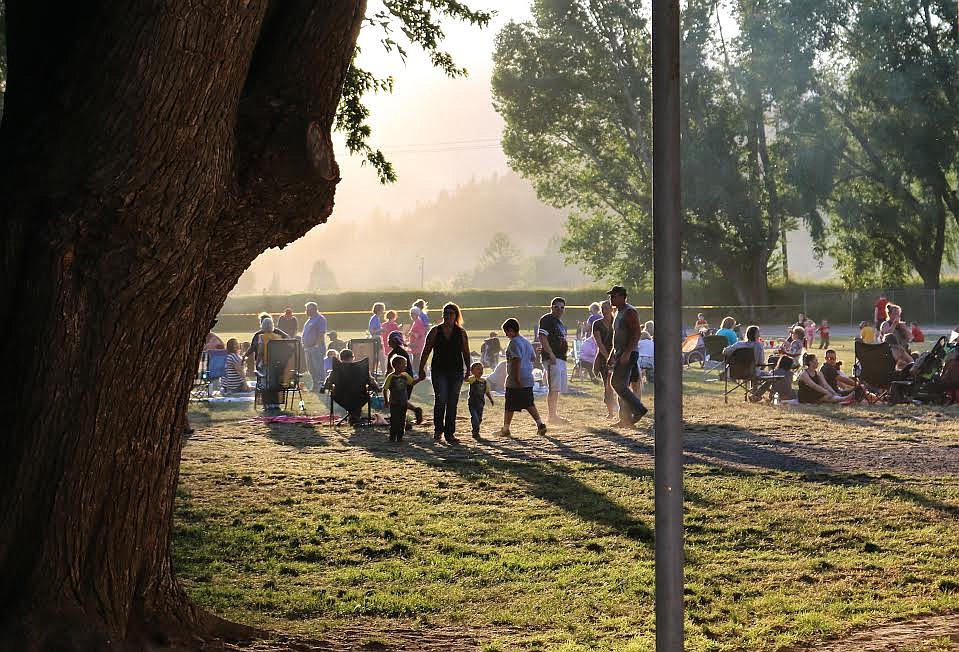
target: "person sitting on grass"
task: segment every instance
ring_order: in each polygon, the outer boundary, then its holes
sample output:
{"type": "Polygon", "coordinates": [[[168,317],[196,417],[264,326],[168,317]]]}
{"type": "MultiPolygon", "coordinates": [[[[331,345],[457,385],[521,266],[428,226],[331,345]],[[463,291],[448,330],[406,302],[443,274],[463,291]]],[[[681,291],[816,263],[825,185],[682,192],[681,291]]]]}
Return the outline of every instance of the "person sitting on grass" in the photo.
{"type": "Polygon", "coordinates": [[[492,369],[497,366],[500,354],[502,351],[501,343],[495,332],[490,332],[488,338],[484,340],[481,346],[480,353],[481,361],[485,367],[492,369]]]}
{"type": "Polygon", "coordinates": [[[799,403],[807,404],[822,403],[843,403],[848,404],[854,400],[852,397],[846,397],[836,393],[827,383],[823,374],[819,369],[818,357],[810,352],[803,356],[803,363],[804,369],[798,379],[798,397],[799,403]]]}
{"type": "Polygon", "coordinates": [[[465,381],[468,386],[468,405],[471,421],[472,435],[474,439],[480,439],[480,427],[482,423],[485,404],[485,399],[489,400],[491,405],[494,404],[488,381],[483,376],[484,367],[482,363],[476,362],[470,366],[470,376],[465,381]]]}
{"type": "Polygon", "coordinates": [[[247,393],[253,391],[245,379],[245,366],[239,353],[240,347],[238,340],[235,338],[230,338],[226,344],[227,355],[224,375],[220,383],[220,387],[221,393],[226,394],[247,393]]]}
{"type": "Polygon", "coordinates": [[[536,423],[538,434],[545,434],[547,430],[546,426],[542,421],[534,402],[533,389],[533,367],[535,356],[533,348],[529,341],[519,334],[520,327],[516,318],[508,318],[501,327],[509,341],[506,350],[507,378],[505,385],[505,406],[503,427],[499,434],[510,437],[510,424],[516,411],[527,410],[536,423]]]}
{"type": "Polygon", "coordinates": [[[391,359],[392,372],[386,376],[383,385],[384,400],[390,411],[390,429],[389,442],[401,442],[406,428],[406,417],[410,395],[416,382],[407,371],[407,358],[395,354],[391,359]]]}
{"type": "Polygon", "coordinates": [[[339,355],[339,351],[331,348],[327,351],[324,363],[324,378],[328,377],[332,370],[336,362],[340,361],[339,355]]]}
{"type": "Polygon", "coordinates": [[[821,372],[830,388],[837,394],[847,394],[857,388],[858,384],[855,380],[849,377],[841,371],[841,364],[838,360],[836,351],[833,349],[827,349],[824,354],[825,360],[821,368],[821,372]]]}

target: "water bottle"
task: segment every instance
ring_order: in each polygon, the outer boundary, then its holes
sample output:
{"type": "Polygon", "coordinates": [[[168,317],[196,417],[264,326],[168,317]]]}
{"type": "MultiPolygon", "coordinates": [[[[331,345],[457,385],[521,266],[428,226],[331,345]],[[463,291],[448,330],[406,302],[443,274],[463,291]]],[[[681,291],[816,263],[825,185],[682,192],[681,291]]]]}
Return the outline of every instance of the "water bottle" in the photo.
{"type": "Polygon", "coordinates": [[[777,405],[777,407],[780,403],[780,396],[778,392],[775,392],[773,396],[773,400],[772,401],[773,405],[777,405]]]}

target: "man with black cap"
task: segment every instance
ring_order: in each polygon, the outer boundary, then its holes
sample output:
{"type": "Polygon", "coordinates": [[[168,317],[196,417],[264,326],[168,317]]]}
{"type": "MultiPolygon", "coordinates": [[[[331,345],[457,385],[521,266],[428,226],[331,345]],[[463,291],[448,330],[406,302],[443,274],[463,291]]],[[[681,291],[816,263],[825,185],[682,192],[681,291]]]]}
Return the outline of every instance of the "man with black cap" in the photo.
{"type": "Polygon", "coordinates": [[[613,325],[613,347],[608,362],[608,368],[612,370],[611,385],[620,398],[620,419],[614,426],[631,427],[649,411],[630,388],[630,384],[634,379],[638,380],[638,355],[637,346],[642,328],[636,309],[626,302],[627,292],[625,287],[617,285],[608,290],[610,302],[617,310],[613,325]]]}

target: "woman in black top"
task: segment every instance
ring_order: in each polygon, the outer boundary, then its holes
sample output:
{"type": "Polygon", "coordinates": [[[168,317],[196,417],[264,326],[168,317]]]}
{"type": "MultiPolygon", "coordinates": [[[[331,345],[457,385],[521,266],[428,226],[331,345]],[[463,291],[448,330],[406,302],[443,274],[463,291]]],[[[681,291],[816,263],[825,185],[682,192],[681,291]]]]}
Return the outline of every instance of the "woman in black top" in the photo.
{"type": "Polygon", "coordinates": [[[806,354],[803,359],[804,370],[798,378],[798,398],[800,403],[838,403],[847,399],[835,393],[829,386],[819,368],[817,356],[813,354],[806,354]]]}
{"type": "Polygon", "coordinates": [[[434,409],[434,441],[444,437],[449,444],[454,445],[459,443],[455,435],[456,412],[461,387],[469,371],[471,360],[466,331],[462,327],[463,321],[459,307],[454,303],[447,303],[443,308],[443,321],[428,331],[424,348],[419,363],[419,380],[426,380],[425,363],[432,353],[431,374],[435,398],[434,409]]]}

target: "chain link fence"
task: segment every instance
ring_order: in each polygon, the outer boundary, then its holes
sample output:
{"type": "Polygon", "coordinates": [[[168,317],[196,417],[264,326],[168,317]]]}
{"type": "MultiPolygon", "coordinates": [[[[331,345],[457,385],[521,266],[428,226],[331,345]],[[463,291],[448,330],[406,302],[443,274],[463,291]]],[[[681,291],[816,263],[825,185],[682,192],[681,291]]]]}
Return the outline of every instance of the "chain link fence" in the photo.
{"type": "Polygon", "coordinates": [[[851,291],[819,292],[804,292],[801,310],[818,322],[825,318],[834,324],[858,325],[862,321],[872,322],[874,318],[874,305],[881,294],[891,302],[900,305],[903,309],[903,320],[929,324],[952,326],[959,323],[959,288],[932,289],[912,288],[878,289],[851,291]]]}

